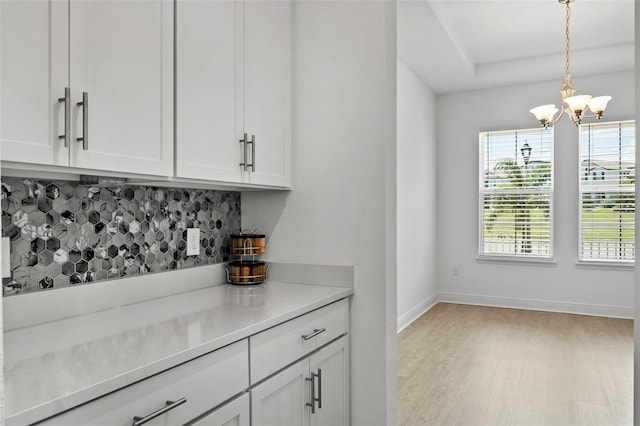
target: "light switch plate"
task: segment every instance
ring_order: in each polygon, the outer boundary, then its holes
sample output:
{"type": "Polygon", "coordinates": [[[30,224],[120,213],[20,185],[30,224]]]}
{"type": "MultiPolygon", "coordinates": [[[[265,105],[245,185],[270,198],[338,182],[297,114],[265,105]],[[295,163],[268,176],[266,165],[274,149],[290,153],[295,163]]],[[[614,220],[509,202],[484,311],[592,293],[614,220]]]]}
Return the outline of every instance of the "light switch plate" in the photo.
{"type": "Polygon", "coordinates": [[[195,256],[199,255],[200,251],[200,228],[187,228],[187,256],[195,256]]]}

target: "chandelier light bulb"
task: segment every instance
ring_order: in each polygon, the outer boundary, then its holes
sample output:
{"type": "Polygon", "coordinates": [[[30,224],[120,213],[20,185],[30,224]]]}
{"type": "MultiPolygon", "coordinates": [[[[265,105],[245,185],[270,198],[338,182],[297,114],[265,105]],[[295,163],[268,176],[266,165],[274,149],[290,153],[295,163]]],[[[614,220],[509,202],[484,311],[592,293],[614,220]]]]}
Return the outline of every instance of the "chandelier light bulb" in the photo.
{"type": "Polygon", "coordinates": [[[594,116],[600,119],[608,103],[612,98],[611,96],[601,96],[597,97],[593,97],[588,103],[589,109],[593,112],[594,116]]]}
{"type": "Polygon", "coordinates": [[[564,99],[564,101],[568,106],[571,110],[576,112],[578,111],[582,112],[586,109],[587,105],[592,98],[592,95],[577,95],[564,99]]]}
{"type": "Polygon", "coordinates": [[[553,119],[555,115],[558,111],[554,104],[548,104],[546,105],[539,106],[530,110],[531,113],[535,115],[536,118],[540,121],[542,125],[546,128],[553,119]]]}
{"type": "Polygon", "coordinates": [[[568,113],[572,119],[575,123],[580,124],[582,116],[586,109],[588,103],[592,97],[591,95],[577,95],[565,99],[564,101],[567,105],[569,110],[568,113]]]}

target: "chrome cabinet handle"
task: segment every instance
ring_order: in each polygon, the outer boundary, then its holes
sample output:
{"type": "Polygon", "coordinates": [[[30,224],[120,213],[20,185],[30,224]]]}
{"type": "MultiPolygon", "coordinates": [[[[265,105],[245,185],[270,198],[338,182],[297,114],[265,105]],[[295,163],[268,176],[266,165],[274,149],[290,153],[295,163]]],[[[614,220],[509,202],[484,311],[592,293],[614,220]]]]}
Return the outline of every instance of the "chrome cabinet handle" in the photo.
{"type": "Polygon", "coordinates": [[[315,414],[315,405],[316,401],[318,404],[317,408],[322,408],[322,389],[321,380],[322,382],[321,374],[321,370],[322,369],[318,368],[318,373],[311,372],[311,378],[307,378],[304,380],[311,382],[311,402],[305,404],[311,407],[311,413],[315,414]],[[317,398],[315,392],[316,378],[318,379],[318,391],[317,398]]]}
{"type": "Polygon", "coordinates": [[[320,334],[325,331],[326,331],[326,328],[321,328],[319,329],[315,329],[314,328],[313,333],[306,335],[301,335],[302,339],[307,340],[308,340],[320,334]]]}
{"type": "Polygon", "coordinates": [[[311,408],[311,413],[315,415],[315,404],[316,400],[315,393],[315,376],[312,372],[312,374],[310,378],[306,378],[305,380],[311,382],[311,402],[309,402],[304,405],[312,407],[311,408]]]}
{"type": "Polygon", "coordinates": [[[166,406],[144,417],[134,416],[132,426],[140,426],[159,416],[164,414],[169,411],[187,402],[186,396],[176,401],[166,401],[166,406]]]}
{"type": "Polygon", "coordinates": [[[322,408],[322,381],[321,370],[319,367],[316,376],[318,379],[318,397],[316,400],[318,403],[318,408],[322,408]]]}
{"type": "Polygon", "coordinates": [[[75,138],[78,141],[82,141],[83,145],[83,150],[88,150],[88,92],[83,92],[82,102],[77,102],[77,106],[83,106],[82,123],[83,133],[82,137],[75,138]]]}
{"type": "Polygon", "coordinates": [[[64,147],[66,148],[69,146],[70,132],[71,104],[70,99],[70,87],[65,87],[64,93],[64,97],[58,99],[58,103],[65,103],[64,112],[64,134],[57,137],[61,140],[64,140],[64,147]]]}
{"type": "Polygon", "coordinates": [[[252,170],[252,172],[255,172],[255,135],[252,135],[251,141],[247,143],[251,143],[252,151],[251,164],[246,165],[249,166],[250,166],[252,170]]]}
{"type": "Polygon", "coordinates": [[[247,156],[247,142],[248,144],[247,137],[248,137],[247,133],[244,133],[244,138],[238,141],[242,144],[243,144],[243,156],[242,163],[239,163],[239,166],[242,166],[244,171],[247,171],[248,167],[247,156]]]}

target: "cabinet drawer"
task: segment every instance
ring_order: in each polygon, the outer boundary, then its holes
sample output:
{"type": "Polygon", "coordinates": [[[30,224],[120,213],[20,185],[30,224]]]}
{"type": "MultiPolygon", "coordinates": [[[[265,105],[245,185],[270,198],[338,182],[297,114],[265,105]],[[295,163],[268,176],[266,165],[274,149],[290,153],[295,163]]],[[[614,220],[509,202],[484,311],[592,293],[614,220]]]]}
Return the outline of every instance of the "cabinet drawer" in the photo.
{"type": "Polygon", "coordinates": [[[251,383],[254,384],[287,365],[342,335],[348,332],[349,319],[347,298],[334,303],[269,329],[250,337],[250,361],[251,383]]]}
{"type": "Polygon", "coordinates": [[[185,423],[248,388],[248,345],[245,339],[139,382],[47,420],[41,424],[50,425],[91,425],[132,426],[134,416],[144,417],[163,408],[168,401],[178,401],[185,397],[186,402],[146,423],[146,425],[175,425],[185,423]]]}

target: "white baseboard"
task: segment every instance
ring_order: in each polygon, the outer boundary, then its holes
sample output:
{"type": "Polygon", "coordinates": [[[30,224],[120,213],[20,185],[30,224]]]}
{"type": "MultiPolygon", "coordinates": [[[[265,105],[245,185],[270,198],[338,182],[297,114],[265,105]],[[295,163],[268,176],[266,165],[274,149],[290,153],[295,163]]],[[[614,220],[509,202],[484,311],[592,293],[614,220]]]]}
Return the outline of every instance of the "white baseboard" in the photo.
{"type": "Polygon", "coordinates": [[[397,332],[399,333],[418,318],[429,310],[438,303],[438,296],[439,295],[435,294],[420,303],[415,306],[406,313],[399,317],[397,321],[397,332]]]}
{"type": "Polygon", "coordinates": [[[545,311],[614,318],[633,319],[635,314],[634,307],[614,306],[551,301],[545,300],[525,299],[478,295],[442,292],[438,294],[437,300],[441,302],[506,308],[545,311]]]}

